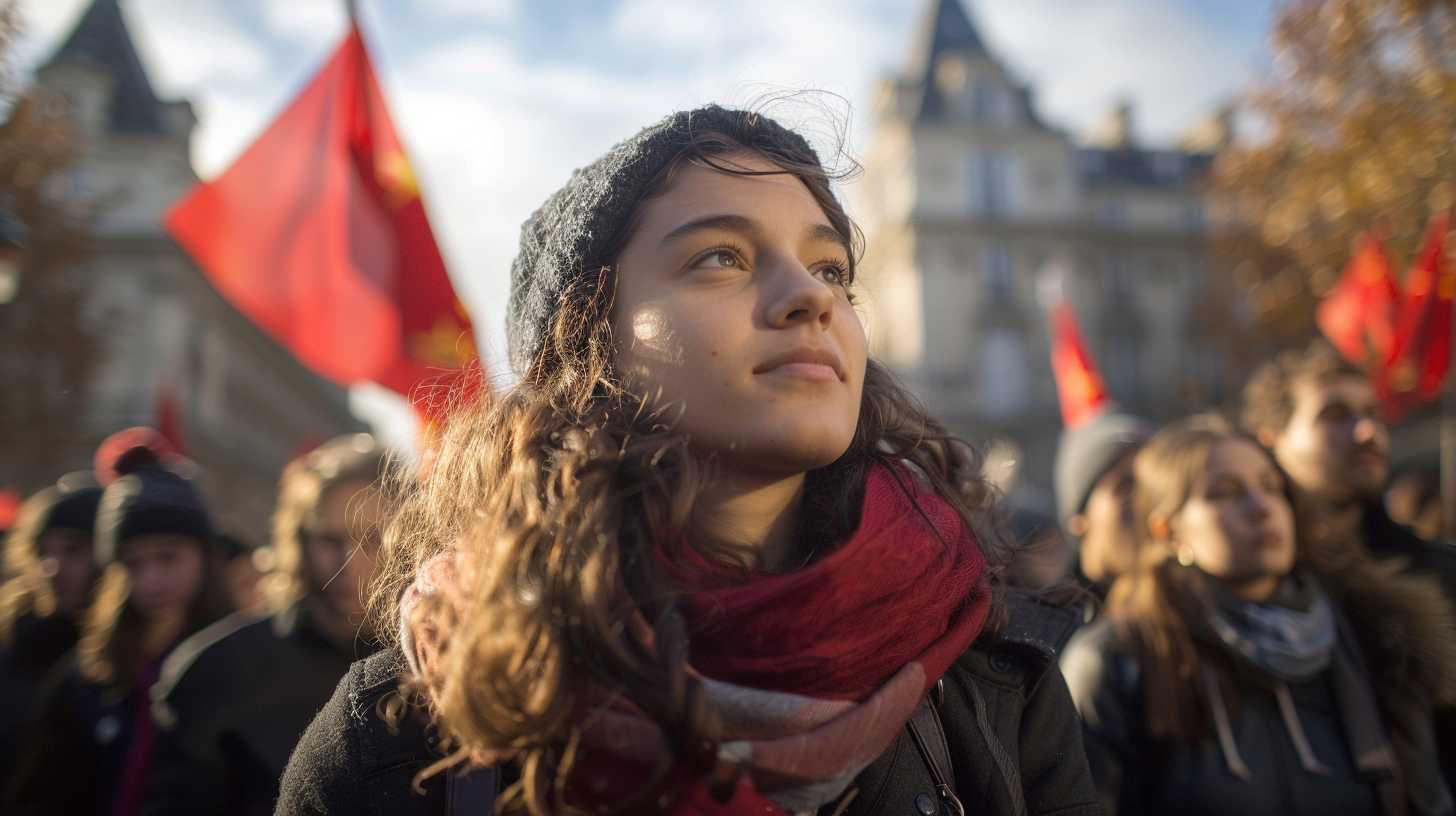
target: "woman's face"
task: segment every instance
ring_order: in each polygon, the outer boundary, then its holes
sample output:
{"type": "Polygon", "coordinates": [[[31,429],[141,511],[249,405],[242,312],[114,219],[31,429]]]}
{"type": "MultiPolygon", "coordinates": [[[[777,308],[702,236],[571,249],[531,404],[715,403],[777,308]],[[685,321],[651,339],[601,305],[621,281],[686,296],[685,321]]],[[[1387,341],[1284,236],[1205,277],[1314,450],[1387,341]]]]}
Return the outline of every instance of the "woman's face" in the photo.
{"type": "MultiPolygon", "coordinates": [[[[866,362],[866,338],[849,295],[849,250],[805,185],[793,175],[738,176],[690,163],[683,166],[668,191],[646,203],[641,223],[619,258],[619,278],[613,320],[618,342],[618,365],[631,388],[681,412],[676,428],[688,434],[698,449],[715,452],[728,467],[789,476],[832,463],[847,450],[857,427],[866,362]]],[[[720,157],[723,163],[753,170],[779,170],[754,153],[720,157]]]]}
{"type": "Polygon", "coordinates": [[[1263,450],[1242,438],[1219,441],[1211,450],[1206,471],[1195,479],[1189,497],[1171,521],[1172,544],[1183,560],[1190,558],[1204,572],[1235,585],[1261,586],[1269,589],[1293,568],[1296,548],[1293,511],[1286,497],[1284,479],[1263,450]]]}
{"type": "Polygon", "coordinates": [[[62,611],[74,615],[83,610],[89,602],[97,571],[94,564],[94,546],[91,534],[80,530],[59,528],[45,531],[37,542],[42,571],[49,579],[59,607],[62,611]]]}
{"type": "Polygon", "coordinates": [[[204,545],[192,536],[173,534],[146,534],[127,539],[122,546],[120,562],[126,570],[130,585],[130,603],[145,617],[151,619],[177,616],[185,613],[188,607],[201,591],[204,578],[204,545]]]}

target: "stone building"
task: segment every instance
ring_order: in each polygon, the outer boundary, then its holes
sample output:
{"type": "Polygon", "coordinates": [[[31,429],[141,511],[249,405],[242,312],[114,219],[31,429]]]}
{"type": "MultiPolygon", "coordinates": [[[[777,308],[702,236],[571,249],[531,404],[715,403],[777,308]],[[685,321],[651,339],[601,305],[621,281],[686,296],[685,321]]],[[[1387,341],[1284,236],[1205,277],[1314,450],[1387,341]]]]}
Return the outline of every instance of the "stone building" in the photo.
{"type": "Polygon", "coordinates": [[[1214,119],[1180,148],[1155,148],[1138,142],[1131,104],[1115,110],[1092,144],[1080,144],[1039,115],[1032,92],[995,56],[960,0],[931,0],[902,73],[884,80],[877,95],[875,129],[854,209],[868,240],[862,273],[872,352],[893,367],[934,412],[954,430],[974,440],[1004,439],[1014,443],[1021,474],[1018,501],[1050,510],[1050,469],[1061,424],[1050,366],[1044,301],[1050,284],[1070,300],[1114,398],[1136,411],[1158,418],[1174,416],[1217,398],[1226,386],[1223,359],[1215,339],[1212,305],[1220,301],[1207,276],[1207,211],[1201,185],[1216,150],[1229,137],[1227,122],[1214,119]]]}
{"type": "MultiPolygon", "coordinates": [[[[313,374],[226,302],[161,227],[165,211],[197,181],[189,160],[189,142],[196,119],[188,102],[157,97],[116,0],[94,0],[62,44],[37,72],[36,84],[67,106],[82,144],[81,156],[65,178],[66,193],[99,203],[87,259],[69,273],[84,276],[86,313],[105,340],[97,374],[88,391],[74,400],[75,448],[60,454],[69,467],[88,467],[96,443],[117,428],[157,423],[160,406],[170,402],[220,526],[261,543],[266,540],[278,475],[286,461],[304,445],[365,427],[350,413],[346,390],[313,374]]],[[[0,482],[35,485],[53,474],[0,473],[0,482]]],[[[0,461],[0,468],[23,468],[28,464],[0,461]]]]}

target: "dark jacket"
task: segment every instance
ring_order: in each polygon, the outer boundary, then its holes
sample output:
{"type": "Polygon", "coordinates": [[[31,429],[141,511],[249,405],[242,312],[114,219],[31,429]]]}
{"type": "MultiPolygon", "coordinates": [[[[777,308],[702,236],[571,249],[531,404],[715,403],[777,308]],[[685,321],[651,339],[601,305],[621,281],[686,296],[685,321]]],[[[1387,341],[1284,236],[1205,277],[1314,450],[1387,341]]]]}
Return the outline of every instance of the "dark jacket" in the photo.
{"type": "MultiPolygon", "coordinates": [[[[1377,502],[1366,507],[1362,519],[1362,536],[1368,550],[1378,558],[1399,558],[1406,562],[1408,570],[1414,573],[1428,575],[1438,580],[1447,598],[1456,606],[1456,546],[1449,543],[1425,541],[1409,529],[1391,519],[1382,503],[1377,502]]],[[[1436,711],[1436,732],[1443,773],[1449,787],[1456,791],[1456,708],[1436,711]]]]}
{"type": "MultiPolygon", "coordinates": [[[[1055,651],[1076,620],[1074,616],[1054,630],[1016,619],[999,634],[985,636],[953,665],[945,677],[945,695],[939,711],[953,762],[955,791],[971,813],[983,814],[1051,814],[1073,816],[1100,814],[1082,749],[1079,723],[1055,660],[1055,651]]],[[[449,784],[441,774],[424,782],[424,795],[412,793],[414,775],[438,759],[432,729],[418,717],[392,735],[376,711],[380,700],[397,691],[402,665],[398,651],[389,651],[354,665],[300,742],[283,778],[277,814],[373,814],[442,816],[448,812],[449,784]]],[[[857,777],[848,814],[922,813],[922,806],[937,802],[929,770],[904,731],[894,745],[857,777]]]]}
{"type": "Polygon", "coordinates": [[[137,690],[124,694],[83,677],[72,653],[48,677],[37,699],[37,713],[22,739],[22,757],[7,794],[0,798],[0,811],[10,816],[37,816],[107,814],[122,782],[139,717],[146,716],[145,700],[137,690]]]}
{"type": "Polygon", "coordinates": [[[27,614],[17,619],[12,630],[9,644],[0,650],[0,793],[7,789],[21,755],[23,734],[32,718],[38,693],[44,679],[75,645],[78,633],[74,621],[64,614],[45,617],[27,614]]]}
{"type": "Polygon", "coordinates": [[[159,727],[157,752],[143,811],[148,816],[203,813],[248,815],[272,813],[282,772],[297,740],[354,661],[375,651],[368,643],[337,644],[320,631],[305,604],[299,604],[267,618],[244,612],[219,621],[183,642],[168,660],[153,691],[154,711],[159,727]]]}
{"type": "Polygon", "coordinates": [[[1161,742],[1148,735],[1137,646],[1117,636],[1110,621],[1102,620],[1078,632],[1064,651],[1061,665],[1084,722],[1084,744],[1105,812],[1122,816],[1178,812],[1190,816],[1315,816],[1325,814],[1380,815],[1378,780],[1361,778],[1347,747],[1328,671],[1310,682],[1289,685],[1298,715],[1315,755],[1333,770],[1327,778],[1304,772],[1295,748],[1287,734],[1272,691],[1242,682],[1239,687],[1233,726],[1234,741],[1254,778],[1244,782],[1233,776],[1214,734],[1194,742],[1161,742]]]}
{"type": "Polygon", "coordinates": [[[1447,597],[1456,603],[1456,546],[1447,543],[1426,541],[1404,526],[1391,519],[1382,502],[1367,505],[1362,516],[1361,533],[1367,548],[1375,556],[1382,559],[1396,557],[1406,559],[1410,571],[1435,577],[1440,583],[1447,597]]]}

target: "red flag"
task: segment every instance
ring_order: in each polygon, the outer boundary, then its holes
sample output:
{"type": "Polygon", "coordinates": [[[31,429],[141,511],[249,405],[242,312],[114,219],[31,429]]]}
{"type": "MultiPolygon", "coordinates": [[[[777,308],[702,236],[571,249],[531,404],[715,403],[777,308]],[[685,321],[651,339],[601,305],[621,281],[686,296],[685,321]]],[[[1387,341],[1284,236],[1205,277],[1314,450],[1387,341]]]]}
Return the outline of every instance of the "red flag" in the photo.
{"type": "Polygon", "coordinates": [[[416,179],[391,120],[360,32],[354,26],[322,69],[262,135],[218,178],[198,185],[168,214],[167,227],[232,303],[319,373],[344,385],[370,379],[406,396],[420,383],[459,368],[475,355],[471,323],[451,284],[426,215],[416,179]]]}
{"type": "Polygon", "coordinates": [[[1064,426],[1070,429],[1086,423],[1107,407],[1109,398],[1104,382],[1096,368],[1082,338],[1075,314],[1068,302],[1062,301],[1052,308],[1050,319],[1052,330],[1051,363],[1057,386],[1064,426]]]}
{"type": "Polygon", "coordinates": [[[1421,251],[1410,273],[1400,306],[1393,345],[1377,378],[1377,388],[1392,419],[1398,419],[1415,406],[1439,396],[1451,357],[1452,304],[1456,294],[1456,270],[1444,260],[1446,234],[1449,228],[1448,217],[1443,214],[1432,219],[1421,251]]]}
{"type": "Polygon", "coordinates": [[[183,431],[179,405],[173,388],[169,385],[164,385],[159,393],[156,409],[156,429],[177,454],[186,456],[188,452],[183,431]]]}
{"type": "Polygon", "coordinates": [[[1318,306],[1317,323],[1323,332],[1346,358],[1359,365],[1376,367],[1385,361],[1393,346],[1395,315],[1399,294],[1387,257],[1382,240],[1374,233],[1366,233],[1359,249],[1349,262],[1340,280],[1318,306]]]}
{"type": "Polygon", "coordinates": [[[8,531],[14,523],[22,503],[22,498],[18,492],[8,489],[0,489],[0,532],[8,531]]]}

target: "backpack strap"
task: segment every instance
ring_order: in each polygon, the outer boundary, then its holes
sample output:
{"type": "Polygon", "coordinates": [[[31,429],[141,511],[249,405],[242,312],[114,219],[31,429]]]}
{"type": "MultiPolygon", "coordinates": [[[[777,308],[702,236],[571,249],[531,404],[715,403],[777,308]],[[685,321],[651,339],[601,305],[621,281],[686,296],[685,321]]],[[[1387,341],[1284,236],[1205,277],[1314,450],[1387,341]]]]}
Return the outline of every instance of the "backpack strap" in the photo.
{"type": "Polygon", "coordinates": [[[447,770],[446,809],[447,816],[488,816],[493,813],[500,780],[499,770],[495,767],[474,768],[466,769],[457,764],[447,770]]]}
{"type": "Polygon", "coordinates": [[[949,809],[952,816],[965,816],[965,810],[953,789],[954,770],[947,740],[938,710],[936,699],[943,695],[943,681],[939,681],[931,694],[926,696],[908,722],[907,727],[913,742],[928,770],[942,804],[949,809]]]}

